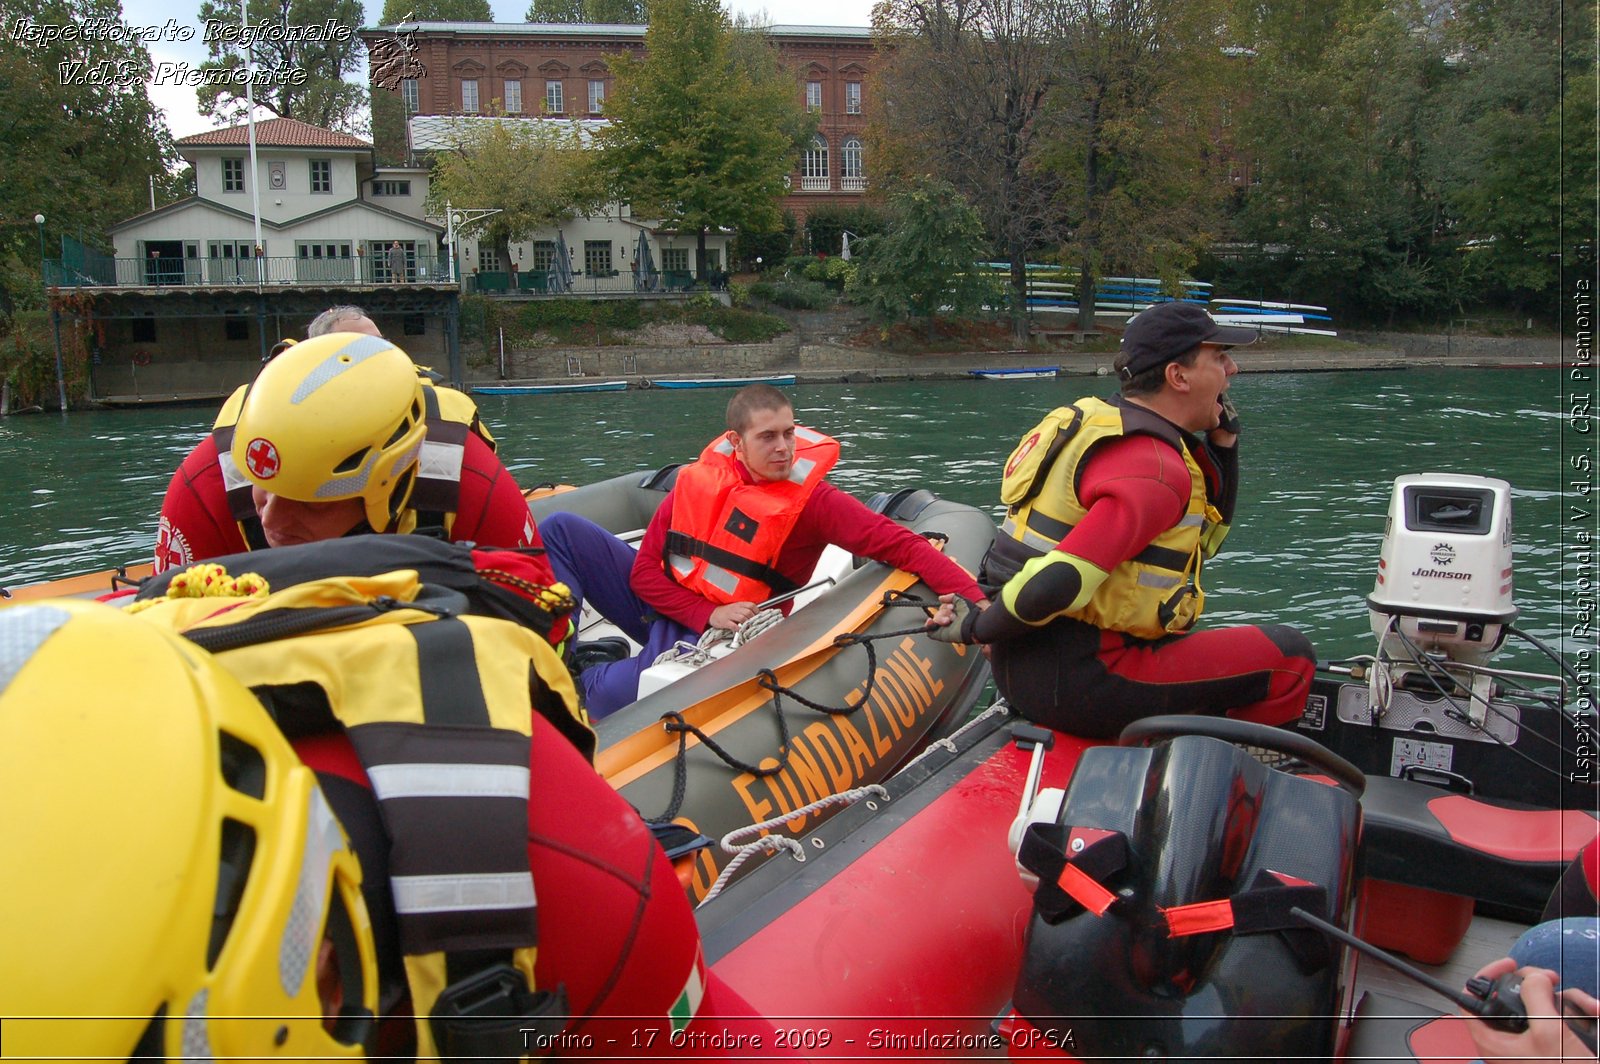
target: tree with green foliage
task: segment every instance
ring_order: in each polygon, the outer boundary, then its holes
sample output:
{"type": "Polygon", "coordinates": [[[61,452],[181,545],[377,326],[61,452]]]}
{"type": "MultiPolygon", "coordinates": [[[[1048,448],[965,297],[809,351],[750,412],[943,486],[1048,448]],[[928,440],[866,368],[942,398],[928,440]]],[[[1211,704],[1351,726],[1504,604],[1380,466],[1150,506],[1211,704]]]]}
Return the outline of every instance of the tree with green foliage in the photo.
{"type": "Polygon", "coordinates": [[[1594,26],[1594,0],[1466,0],[1456,6],[1448,37],[1457,59],[1441,94],[1433,159],[1451,217],[1453,243],[1485,295],[1508,302],[1518,311],[1534,307],[1554,319],[1561,257],[1574,251],[1574,242],[1562,240],[1564,218],[1570,233],[1586,233],[1592,241],[1595,222],[1595,86],[1594,39],[1574,29],[1594,26]]]}
{"type": "Polygon", "coordinates": [[[1056,5],[1041,0],[889,0],[875,9],[874,28],[881,45],[876,90],[883,105],[875,111],[871,139],[874,179],[892,182],[930,173],[950,183],[980,212],[992,248],[1010,260],[1014,336],[1027,337],[1025,264],[1036,250],[1057,247],[1063,234],[1059,175],[1041,164],[1041,154],[1053,137],[1045,102],[1061,78],[1056,5]]]}
{"type": "Polygon", "coordinates": [[[576,24],[582,23],[642,25],[649,23],[650,3],[646,0],[533,0],[526,13],[526,21],[532,23],[576,24]]]}
{"type": "Polygon", "coordinates": [[[976,210],[967,204],[952,186],[941,180],[927,177],[913,180],[897,188],[889,197],[890,227],[885,233],[870,240],[849,290],[882,321],[923,320],[930,340],[934,337],[935,316],[943,312],[956,316],[973,313],[985,304],[1001,298],[1001,290],[991,277],[973,269],[985,246],[984,225],[976,210]]]}
{"type": "Polygon", "coordinates": [[[713,227],[770,231],[777,227],[786,178],[793,169],[802,143],[814,128],[814,119],[802,110],[792,75],[785,73],[766,42],[739,38],[716,0],[654,0],[642,59],[622,54],[614,59],[615,92],[606,102],[611,124],[599,133],[601,164],[618,201],[631,204],[635,217],[657,219],[667,228],[697,233],[697,276],[706,280],[706,233],[713,227]]]}
{"type": "MultiPolygon", "coordinates": [[[[362,46],[355,33],[364,23],[361,0],[247,0],[248,33],[241,28],[238,5],[227,0],[203,0],[198,13],[212,57],[200,66],[204,70],[238,70],[244,67],[245,36],[254,37],[250,46],[258,79],[253,91],[255,103],[280,117],[292,118],[325,128],[358,133],[364,131],[368,95],[364,88],[345,79],[360,68],[362,46]],[[307,40],[304,30],[332,23],[338,29],[325,40],[307,40]]],[[[229,79],[224,84],[208,84],[197,90],[201,114],[235,125],[246,119],[246,86],[229,79]]]]}
{"type": "Polygon", "coordinates": [[[459,119],[455,148],[435,155],[426,209],[435,216],[444,217],[447,202],[458,208],[497,209],[501,212],[457,230],[492,244],[503,262],[511,262],[509,244],[530,238],[536,231],[553,227],[574,216],[599,209],[605,203],[593,170],[593,154],[582,146],[576,133],[563,123],[502,119],[459,119]]]}
{"type": "Polygon", "coordinates": [[[487,0],[385,0],[380,21],[383,26],[394,26],[404,22],[438,21],[451,22],[494,22],[492,10],[487,0]]]}
{"type": "Polygon", "coordinates": [[[1255,182],[1240,192],[1237,234],[1256,249],[1238,272],[1240,281],[1280,297],[1327,304],[1345,311],[1422,310],[1437,306],[1450,287],[1448,252],[1442,261],[1434,239],[1445,227],[1435,176],[1427,160],[1429,114],[1437,104],[1436,87],[1446,71],[1438,34],[1420,5],[1390,0],[1308,0],[1259,5],[1243,29],[1254,55],[1237,63],[1248,103],[1236,111],[1239,153],[1255,162],[1255,182]]]}
{"type": "MultiPolygon", "coordinates": [[[[168,170],[178,162],[163,114],[150,101],[146,87],[153,61],[142,43],[109,39],[109,35],[89,33],[69,42],[9,40],[0,50],[0,155],[5,161],[5,177],[0,182],[0,314],[14,305],[39,305],[40,298],[38,213],[45,216],[46,257],[58,258],[60,237],[66,234],[104,247],[107,227],[149,208],[153,178],[159,205],[185,194],[181,181],[168,170]],[[116,72],[111,78],[76,77],[99,68],[116,72]]],[[[26,33],[26,26],[88,26],[122,17],[118,0],[0,0],[0,23],[14,33],[26,33]]]]}
{"type": "Polygon", "coordinates": [[[1063,261],[1078,265],[1079,328],[1089,330],[1096,326],[1095,287],[1101,277],[1120,274],[1155,275],[1174,290],[1218,228],[1225,177],[1214,149],[1224,85],[1225,12],[1219,0],[1063,0],[1058,18],[1060,82],[1044,109],[1053,142],[1041,152],[1042,164],[1059,175],[1069,234],[1062,247],[1063,261]]]}

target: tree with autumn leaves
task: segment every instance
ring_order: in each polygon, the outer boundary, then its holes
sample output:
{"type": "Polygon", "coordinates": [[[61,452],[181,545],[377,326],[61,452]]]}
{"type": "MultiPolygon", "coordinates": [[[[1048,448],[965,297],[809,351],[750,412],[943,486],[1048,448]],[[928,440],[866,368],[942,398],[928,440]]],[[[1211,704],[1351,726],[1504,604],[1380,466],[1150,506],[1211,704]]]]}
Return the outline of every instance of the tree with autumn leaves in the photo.
{"type": "Polygon", "coordinates": [[[703,280],[706,275],[706,234],[714,228],[771,232],[780,222],[780,200],[804,142],[814,130],[814,120],[802,109],[793,75],[782,68],[769,45],[752,31],[735,29],[716,0],[652,0],[643,58],[620,55],[612,61],[616,85],[605,106],[610,124],[598,134],[598,162],[616,200],[631,204],[635,217],[655,219],[667,228],[697,235],[696,273],[703,280]]]}

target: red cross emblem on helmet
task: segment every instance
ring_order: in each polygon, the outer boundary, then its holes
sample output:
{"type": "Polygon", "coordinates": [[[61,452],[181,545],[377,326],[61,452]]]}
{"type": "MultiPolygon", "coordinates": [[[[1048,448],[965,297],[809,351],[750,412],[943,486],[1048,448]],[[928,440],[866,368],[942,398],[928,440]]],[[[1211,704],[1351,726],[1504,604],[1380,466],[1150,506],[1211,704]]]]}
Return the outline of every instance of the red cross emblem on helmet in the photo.
{"type": "Polygon", "coordinates": [[[281,469],[281,461],[275,446],[268,440],[258,437],[250,442],[245,452],[246,465],[250,473],[257,479],[266,480],[273,478],[281,469]]]}

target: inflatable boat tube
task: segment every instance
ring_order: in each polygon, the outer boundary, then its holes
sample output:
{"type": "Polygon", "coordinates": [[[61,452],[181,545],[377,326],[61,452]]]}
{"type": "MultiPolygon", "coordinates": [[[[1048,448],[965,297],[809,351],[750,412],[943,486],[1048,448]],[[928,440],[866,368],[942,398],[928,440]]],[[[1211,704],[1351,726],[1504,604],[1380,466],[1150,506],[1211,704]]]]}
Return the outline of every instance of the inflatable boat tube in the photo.
{"type": "MultiPolygon", "coordinates": [[[[887,605],[899,595],[930,601],[937,596],[913,576],[872,561],[850,558],[829,585],[773,627],[741,646],[686,673],[600,721],[597,768],[648,820],[673,810],[673,821],[710,839],[793,812],[834,793],[885,780],[927,744],[968,718],[988,679],[987,661],[977,648],[940,643],[920,633],[885,637],[871,645],[835,643],[840,636],[871,638],[922,624],[926,610],[887,605]],[[665,726],[680,718],[709,737],[719,750],[665,726]],[[785,693],[775,693],[761,683],[761,670],[772,670],[785,693]],[[801,702],[851,709],[847,713],[824,713],[801,702]]],[[[578,513],[619,534],[643,529],[670,488],[675,466],[653,473],[633,473],[574,489],[535,494],[528,505],[537,520],[559,511],[578,513]]],[[[912,530],[944,541],[944,552],[973,572],[996,533],[993,521],[978,509],[914,489],[874,500],[875,507],[912,530]]],[[[703,846],[681,870],[694,900],[704,899],[728,857],[703,846]]],[[[799,837],[831,814],[831,809],[793,818],[780,829],[799,837]]],[[[640,690],[650,690],[648,670],[640,690]]]]}

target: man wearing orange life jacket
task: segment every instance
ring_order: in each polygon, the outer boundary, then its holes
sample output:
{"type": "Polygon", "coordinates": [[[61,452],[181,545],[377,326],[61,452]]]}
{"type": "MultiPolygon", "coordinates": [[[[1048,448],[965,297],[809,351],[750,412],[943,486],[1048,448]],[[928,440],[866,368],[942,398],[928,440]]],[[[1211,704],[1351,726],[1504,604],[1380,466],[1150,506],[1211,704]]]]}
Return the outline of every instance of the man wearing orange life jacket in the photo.
{"type": "MultiPolygon", "coordinates": [[[[790,399],[771,385],[757,384],[740,389],[728,403],[728,431],[710,443],[696,462],[680,470],[674,488],[659,507],[636,552],[595,524],[573,514],[555,514],[539,523],[556,578],[644,647],[636,657],[590,666],[578,679],[591,717],[602,717],[637,698],[639,673],[679,639],[694,640],[708,627],[732,629],[754,616],[761,601],[804,585],[828,543],[915,574],[949,602],[956,594],[982,607],[988,604],[974,578],[920,537],[825,481],[839,453],[836,440],[795,424],[790,399]]],[[[934,623],[949,623],[948,604],[934,623]]]]}

